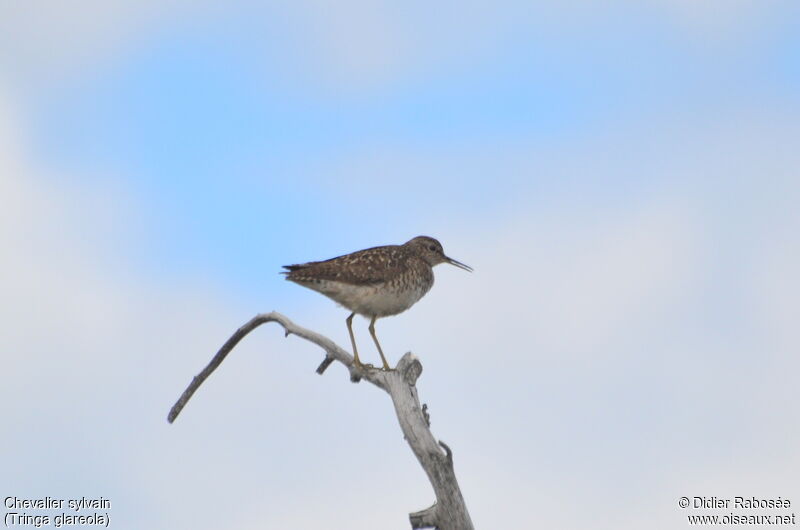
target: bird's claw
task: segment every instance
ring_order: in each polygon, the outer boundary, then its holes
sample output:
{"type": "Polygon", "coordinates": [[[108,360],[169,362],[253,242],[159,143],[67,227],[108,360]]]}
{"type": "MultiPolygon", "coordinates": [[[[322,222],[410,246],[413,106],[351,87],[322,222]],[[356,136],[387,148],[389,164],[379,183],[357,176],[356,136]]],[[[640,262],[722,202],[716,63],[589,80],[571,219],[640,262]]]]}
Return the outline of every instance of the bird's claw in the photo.
{"type": "Polygon", "coordinates": [[[354,361],[354,364],[353,362],[354,367],[360,370],[373,370],[377,368],[373,365],[369,363],[363,363],[359,361],[354,361]]]}

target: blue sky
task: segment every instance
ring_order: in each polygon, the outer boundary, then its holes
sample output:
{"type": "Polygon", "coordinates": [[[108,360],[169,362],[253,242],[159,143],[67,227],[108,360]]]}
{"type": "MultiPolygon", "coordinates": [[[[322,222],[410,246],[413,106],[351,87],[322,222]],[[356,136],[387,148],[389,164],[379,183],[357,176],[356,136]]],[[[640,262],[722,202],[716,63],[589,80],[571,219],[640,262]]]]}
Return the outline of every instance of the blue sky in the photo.
{"type": "MultiPolygon", "coordinates": [[[[793,31],[784,21],[775,20],[745,43],[721,43],[735,52],[721,61],[701,38],[690,47],[680,33],[654,13],[621,10],[604,16],[575,39],[559,41],[551,33],[538,37],[527,24],[514,24],[493,46],[473,59],[457,55],[419,72],[412,65],[389,82],[347,90],[318,79],[304,57],[314,51],[281,35],[269,35],[276,23],[265,16],[248,22],[235,13],[162,27],[142,43],[99,68],[64,82],[62,90],[49,92],[34,114],[36,142],[51,164],[91,170],[105,180],[110,170],[147,204],[164,238],[157,251],[159,267],[224,267],[225,253],[251,269],[237,271],[246,284],[253,282],[265,263],[252,259],[253,243],[243,226],[259,227],[276,218],[299,227],[324,223],[350,233],[359,218],[380,215],[381,223],[364,235],[378,241],[387,224],[403,226],[408,215],[382,207],[389,187],[399,200],[455,215],[445,198],[458,185],[461,198],[475,214],[488,215],[519,200],[518,189],[533,197],[535,190],[558,191],[562,179],[516,170],[487,174],[503,155],[494,156],[472,175],[446,167],[423,183],[413,175],[398,175],[378,164],[352,187],[334,184],[342,176],[325,173],[365,153],[392,151],[398,144],[405,150],[431,152],[436,164],[458,164],[461,152],[523,142],[545,149],[555,141],[560,145],[662,112],[727,113],[726,98],[750,106],[777,96],[796,74],[782,34],[793,31]]],[[[310,248],[328,236],[299,229],[310,248]]],[[[616,176],[621,187],[636,186],[642,176],[616,176]]],[[[278,237],[271,248],[284,248],[294,237],[278,237]]],[[[263,259],[281,259],[273,253],[263,259]]]]}
{"type": "MultiPolygon", "coordinates": [[[[444,4],[303,1],[290,4],[117,2],[84,2],[0,6],[0,193],[5,199],[1,230],[6,366],[0,378],[0,411],[8,421],[0,449],[14,458],[0,483],[7,495],[108,496],[115,528],[404,528],[406,513],[429,506],[433,496],[400,435],[386,400],[364,385],[349,385],[341,370],[316,378],[317,351],[265,329],[247,339],[171,427],[163,417],[183,387],[234,329],[257,312],[276,309],[346,345],[345,312],[326,299],[282,280],[280,266],[427,235],[439,238],[448,254],[475,267],[475,274],[437,267],[437,285],[413,311],[377,323],[382,343],[393,363],[409,349],[423,360],[420,392],[434,413],[434,433],[455,449],[462,488],[477,527],[677,528],[687,525],[679,496],[778,495],[798,501],[796,354],[800,341],[796,328],[799,213],[800,9],[791,2],[653,0],[600,7],[556,2],[444,4]]],[[[363,321],[355,333],[367,356],[372,353],[363,321]]]]}

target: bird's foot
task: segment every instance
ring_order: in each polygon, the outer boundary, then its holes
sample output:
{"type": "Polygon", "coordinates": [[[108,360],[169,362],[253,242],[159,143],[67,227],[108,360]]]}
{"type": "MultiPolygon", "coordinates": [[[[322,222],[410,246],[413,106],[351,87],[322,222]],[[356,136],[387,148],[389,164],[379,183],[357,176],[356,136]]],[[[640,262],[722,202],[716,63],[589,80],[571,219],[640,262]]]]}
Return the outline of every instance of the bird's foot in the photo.
{"type": "Polygon", "coordinates": [[[367,371],[365,370],[373,370],[377,368],[373,365],[369,363],[363,363],[356,359],[353,364],[356,369],[367,371]]]}

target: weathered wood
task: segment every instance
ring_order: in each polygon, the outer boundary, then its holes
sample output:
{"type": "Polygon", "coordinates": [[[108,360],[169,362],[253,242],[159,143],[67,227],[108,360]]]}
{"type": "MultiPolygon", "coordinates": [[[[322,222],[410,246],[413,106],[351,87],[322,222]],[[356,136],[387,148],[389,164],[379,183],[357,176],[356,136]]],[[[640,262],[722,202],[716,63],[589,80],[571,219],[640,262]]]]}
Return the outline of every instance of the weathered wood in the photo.
{"type": "Polygon", "coordinates": [[[434,505],[424,510],[410,514],[411,529],[436,528],[440,530],[472,530],[473,526],[455,476],[453,464],[452,452],[447,445],[434,439],[429,427],[430,422],[426,407],[420,405],[415,384],[422,372],[422,364],[412,353],[406,353],[393,371],[382,371],[371,367],[359,368],[354,365],[352,356],[327,337],[297,325],[280,313],[272,312],[257,315],[233,334],[220,349],[203,371],[194,378],[170,411],[167,420],[172,424],[192,395],[220,364],[232,349],[248,334],[263,323],[276,322],[284,328],[286,336],[293,334],[319,346],[326,351],[326,357],[316,370],[321,375],[333,361],[339,361],[348,368],[351,382],[358,382],[363,379],[387,392],[392,400],[400,426],[405,438],[427,475],[433,487],[436,498],[434,505]]]}

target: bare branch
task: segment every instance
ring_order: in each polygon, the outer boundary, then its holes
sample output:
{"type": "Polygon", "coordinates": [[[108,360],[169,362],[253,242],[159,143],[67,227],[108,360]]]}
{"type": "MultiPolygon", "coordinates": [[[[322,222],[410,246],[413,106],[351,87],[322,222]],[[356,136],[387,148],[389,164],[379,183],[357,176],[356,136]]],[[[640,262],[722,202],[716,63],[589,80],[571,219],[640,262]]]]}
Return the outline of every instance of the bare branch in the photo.
{"type": "Polygon", "coordinates": [[[239,329],[227,340],[205,368],[194,378],[170,411],[167,420],[172,424],[194,393],[244,337],[260,325],[269,322],[276,322],[284,328],[286,336],[292,334],[320,346],[327,354],[317,369],[317,373],[321,374],[336,360],[348,368],[351,381],[357,382],[363,379],[387,392],[393,401],[397,417],[406,440],[428,476],[436,496],[436,503],[428,509],[409,515],[412,528],[437,528],[441,530],[472,530],[473,526],[453,471],[452,450],[442,442],[436,442],[429,428],[429,417],[425,406],[420,406],[415,385],[422,372],[422,364],[412,353],[405,353],[394,370],[382,371],[370,366],[358,368],[354,365],[352,356],[325,336],[297,325],[281,314],[276,312],[257,315],[239,329]]]}
{"type": "Polygon", "coordinates": [[[316,371],[318,374],[322,375],[325,371],[335,360],[335,358],[331,356],[327,355],[326,356],[325,358],[322,362],[318,367],[316,371]]]}
{"type": "Polygon", "coordinates": [[[269,322],[277,322],[284,328],[286,337],[293,334],[305,339],[323,348],[326,352],[326,358],[317,369],[317,373],[322,374],[334,360],[338,360],[350,370],[351,381],[358,382],[362,377],[362,372],[353,365],[353,357],[325,336],[296,325],[286,317],[276,312],[257,315],[239,329],[227,340],[205,368],[194,378],[170,411],[167,418],[169,423],[173,423],[188,401],[199,387],[213,372],[236,345],[247,335],[260,325],[269,322]]]}

